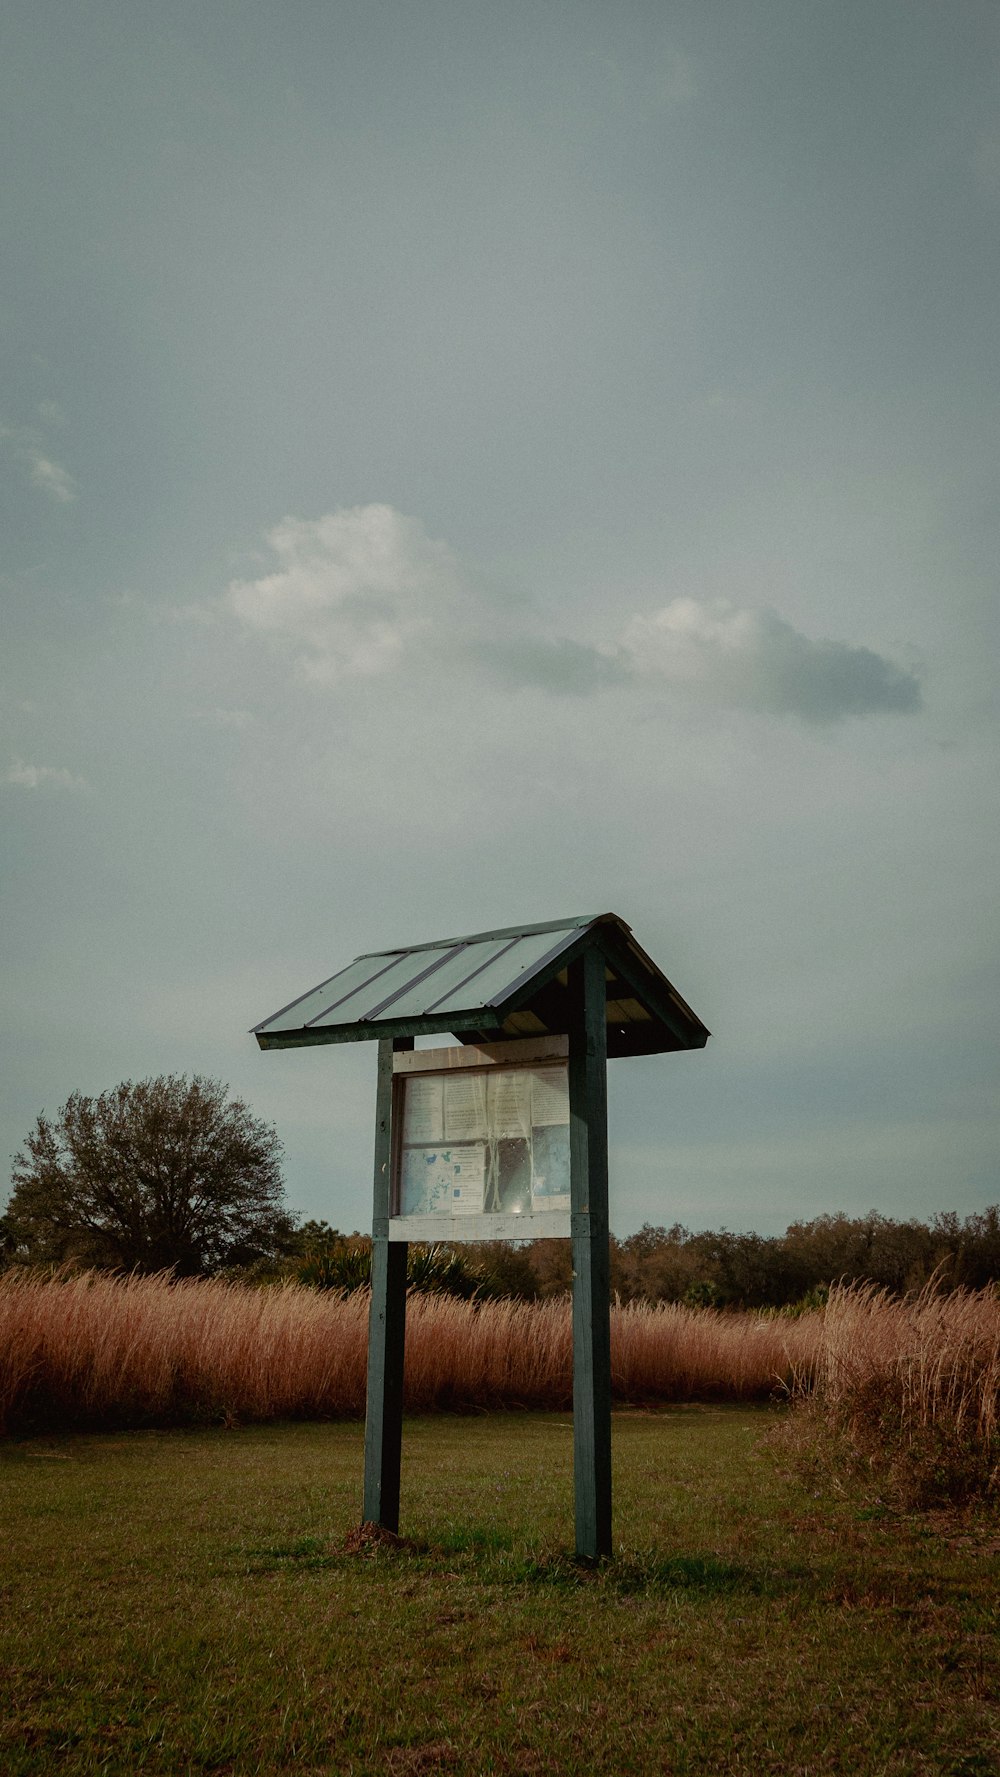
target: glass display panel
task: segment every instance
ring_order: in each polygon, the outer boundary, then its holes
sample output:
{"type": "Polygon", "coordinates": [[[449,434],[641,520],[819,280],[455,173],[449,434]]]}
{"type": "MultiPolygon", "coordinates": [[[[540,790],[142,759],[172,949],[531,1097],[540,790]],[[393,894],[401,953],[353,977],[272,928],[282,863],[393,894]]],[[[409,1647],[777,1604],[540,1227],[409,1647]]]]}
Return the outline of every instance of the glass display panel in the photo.
{"type": "Polygon", "coordinates": [[[397,1185],[397,1215],[525,1215],[570,1211],[569,1097],[567,1064],[562,1062],[535,1067],[495,1067],[485,1070],[457,1069],[453,1072],[400,1074],[396,1089],[402,1094],[397,1185]]]}

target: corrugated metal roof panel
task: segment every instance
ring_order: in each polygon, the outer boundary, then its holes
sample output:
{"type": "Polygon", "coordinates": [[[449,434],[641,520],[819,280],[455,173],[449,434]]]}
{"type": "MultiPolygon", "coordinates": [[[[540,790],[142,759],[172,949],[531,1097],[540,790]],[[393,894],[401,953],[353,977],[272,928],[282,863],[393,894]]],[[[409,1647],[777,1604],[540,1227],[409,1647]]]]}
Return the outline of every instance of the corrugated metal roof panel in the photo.
{"type": "Polygon", "coordinates": [[[371,984],[373,991],[364,997],[373,1000],[378,977],[383,977],[403,953],[388,953],[381,956],[368,956],[357,959],[323,983],[306,993],[256,1028],[278,1031],[302,1028],[336,1010],[339,1018],[340,1008],[347,999],[371,984]]]}
{"type": "MultiPolygon", "coordinates": [[[[440,1006],[449,1009],[456,1004],[463,1008],[480,1004],[476,991],[479,975],[518,941],[509,939],[494,940],[483,943],[464,943],[450,955],[443,965],[425,979],[413,982],[400,1001],[392,1008],[394,1016],[409,1016],[427,1013],[440,1006]]],[[[411,954],[411,965],[432,953],[422,951],[411,954]]]]}
{"type": "Polygon", "coordinates": [[[429,1000],[433,997],[434,985],[443,967],[465,950],[463,946],[450,945],[406,955],[378,986],[377,994],[364,996],[364,1004],[358,1001],[357,1010],[346,1009],[346,1015],[373,1021],[383,1016],[395,1018],[407,1015],[402,1009],[404,1003],[415,998],[417,1015],[423,1013],[429,1000]]]}
{"type": "Polygon", "coordinates": [[[615,914],[603,914],[477,934],[364,955],[254,1028],[263,1048],[447,1032],[475,1041],[480,1032],[565,1030],[571,1014],[566,988],[568,964],[592,943],[605,953],[609,1054],[633,1054],[702,1046],[709,1032],[632,938],[629,926],[615,914]]]}
{"type": "Polygon", "coordinates": [[[286,1031],[330,1023],[373,1022],[385,1017],[391,1019],[481,1009],[509,996],[526,972],[572,937],[584,922],[574,921],[562,925],[553,923],[525,932],[513,931],[365,955],[258,1027],[257,1031],[286,1031]]]}
{"type": "MultiPolygon", "coordinates": [[[[486,966],[464,986],[460,986],[435,1008],[442,1012],[463,1010],[496,1004],[508,998],[524,975],[535,967],[551,952],[560,948],[577,933],[574,926],[523,936],[491,960],[486,959],[486,966]]],[[[469,946],[466,954],[470,954],[481,946],[469,946]]]]}

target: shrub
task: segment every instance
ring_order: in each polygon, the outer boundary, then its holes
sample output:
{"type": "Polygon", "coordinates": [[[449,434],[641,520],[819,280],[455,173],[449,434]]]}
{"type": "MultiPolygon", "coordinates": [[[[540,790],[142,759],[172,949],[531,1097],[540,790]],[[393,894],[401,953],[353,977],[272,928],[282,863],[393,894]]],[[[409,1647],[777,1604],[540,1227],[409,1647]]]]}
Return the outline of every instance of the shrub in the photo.
{"type": "MultiPolygon", "coordinates": [[[[318,1289],[347,1293],[370,1286],[372,1257],[371,1239],[363,1237],[348,1240],[331,1230],[329,1237],[306,1246],[300,1257],[288,1262],[284,1268],[285,1278],[318,1289]]],[[[443,1244],[410,1244],[407,1258],[408,1288],[423,1293],[439,1293],[469,1300],[495,1299],[506,1294],[484,1267],[475,1265],[464,1255],[443,1244]]]]}
{"type": "Polygon", "coordinates": [[[841,1486],[848,1477],[879,1498],[908,1507],[996,1498],[1000,1489],[1000,1300],[992,1288],[943,1294],[931,1282],[913,1298],[900,1301],[868,1284],[832,1288],[825,1314],[824,1334],[814,1374],[797,1382],[798,1409],[788,1430],[797,1460],[841,1486]]]}

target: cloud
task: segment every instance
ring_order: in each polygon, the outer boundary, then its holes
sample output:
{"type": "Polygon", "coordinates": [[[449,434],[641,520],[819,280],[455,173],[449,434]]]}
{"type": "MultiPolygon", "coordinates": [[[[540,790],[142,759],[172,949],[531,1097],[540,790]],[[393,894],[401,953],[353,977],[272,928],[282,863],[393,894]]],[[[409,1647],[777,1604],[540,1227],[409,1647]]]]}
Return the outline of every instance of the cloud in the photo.
{"type": "Polygon", "coordinates": [[[704,703],[824,724],[877,713],[913,713],[922,706],[918,679],[868,648],[830,640],[811,640],[771,609],[741,609],[725,601],[701,603],[693,599],[677,599],[653,614],[633,616],[615,646],[597,647],[565,637],[552,638],[530,633],[491,642],[475,642],[470,650],[497,677],[510,685],[535,687],[561,694],[584,695],[628,685],[687,695],[704,703]]]}
{"type": "Polygon", "coordinates": [[[624,683],[634,677],[634,666],[620,650],[608,651],[565,637],[547,637],[528,634],[498,641],[476,641],[468,651],[493,675],[509,686],[517,688],[533,687],[571,695],[588,695],[605,688],[624,683]]]}
{"type": "Polygon", "coordinates": [[[380,674],[400,661],[407,647],[419,641],[457,595],[459,578],[456,562],[447,546],[429,538],[420,523],[381,503],[340,510],[314,521],[286,518],[269,532],[266,540],[278,563],[277,570],[256,579],[231,581],[225,604],[242,623],[285,647],[308,677],[327,684],[345,676],[380,674]]]}
{"type": "Polygon", "coordinates": [[[33,485],[60,503],[72,503],[77,497],[76,482],[70,473],[40,449],[38,441],[40,434],[36,429],[0,424],[0,438],[10,440],[14,454],[26,465],[33,485]]]}
{"type": "Polygon", "coordinates": [[[86,779],[75,775],[66,769],[43,765],[30,764],[16,757],[1,780],[6,784],[27,789],[35,789],[45,786],[57,787],[77,791],[87,791],[90,787],[86,779]]]}
{"type": "Polygon", "coordinates": [[[771,609],[742,609],[723,600],[704,603],[681,597],[652,614],[633,617],[622,638],[638,678],[719,705],[796,718],[819,724],[879,713],[914,713],[922,707],[921,689],[916,677],[870,649],[835,640],[811,640],[771,609]]]}
{"type": "Polygon", "coordinates": [[[60,503],[69,503],[77,498],[76,484],[72,476],[58,464],[34,448],[29,448],[23,453],[28,464],[32,483],[60,503]]]}
{"type": "Polygon", "coordinates": [[[231,615],[284,651],[304,674],[321,685],[393,671],[454,666],[511,688],[533,688],[561,695],[585,696],[629,686],[686,696],[707,704],[824,724],[877,713],[915,713],[922,705],[917,677],[872,650],[842,641],[810,639],[774,611],[681,597],[651,613],[633,615],[620,635],[601,645],[547,632],[536,609],[526,601],[512,604],[483,589],[482,577],[462,565],[444,543],[430,539],[419,521],[380,504],[343,509],[313,521],[287,517],[266,535],[278,568],[257,578],[231,581],[223,602],[231,615]]]}

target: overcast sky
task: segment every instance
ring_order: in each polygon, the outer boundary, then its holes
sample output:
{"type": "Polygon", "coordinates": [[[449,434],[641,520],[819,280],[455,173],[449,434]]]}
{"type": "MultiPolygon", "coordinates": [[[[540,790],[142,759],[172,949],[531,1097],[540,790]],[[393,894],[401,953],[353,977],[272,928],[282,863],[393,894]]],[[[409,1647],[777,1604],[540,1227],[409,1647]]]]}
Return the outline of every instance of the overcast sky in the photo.
{"type": "Polygon", "coordinates": [[[0,71],[3,386],[0,392],[0,585],[5,613],[0,761],[6,994],[0,1138],[4,1158],[70,1094],[166,1071],[222,1077],[280,1130],[292,1207],[350,1229],[370,1221],[374,1047],[259,1053],[247,1029],[366,950],[566,915],[617,911],[714,1033],[706,1051],[611,1064],[612,1225],[624,1234],[646,1220],[772,1231],[827,1210],[913,1216],[996,1203],[998,436],[1000,12],[992,0],[290,0],[10,1],[0,71]]]}

